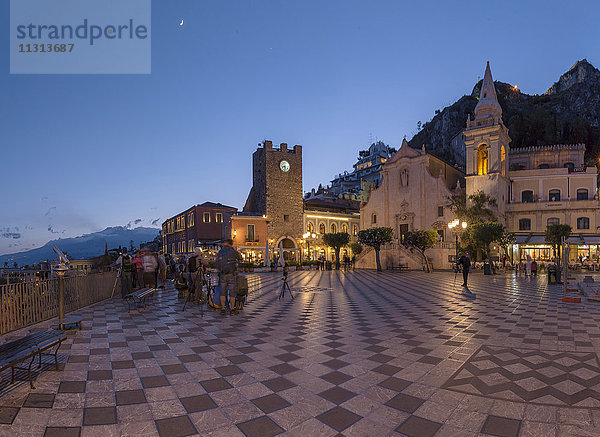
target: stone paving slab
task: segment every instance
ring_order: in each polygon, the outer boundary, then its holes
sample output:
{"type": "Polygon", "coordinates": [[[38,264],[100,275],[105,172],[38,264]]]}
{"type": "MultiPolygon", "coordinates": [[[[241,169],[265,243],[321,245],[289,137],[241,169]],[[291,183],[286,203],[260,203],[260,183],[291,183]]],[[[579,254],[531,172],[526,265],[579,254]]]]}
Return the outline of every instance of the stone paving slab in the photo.
{"type": "MultiPolygon", "coordinates": [[[[477,298],[462,295],[449,272],[291,272],[289,282],[295,298],[277,299],[282,276],[272,273],[248,275],[251,292],[246,310],[238,316],[225,316],[190,305],[184,313],[173,289],[160,292],[150,307],[129,313],[119,297],[76,311],[83,319],[83,330],[69,334],[58,356],[62,371],[55,371],[47,359],[32,391],[26,381],[10,384],[10,372],[2,372],[0,386],[0,436],[72,436],[301,435],[389,436],[394,435],[438,436],[501,435],[543,436],[600,435],[600,369],[597,353],[600,349],[600,305],[561,303],[561,288],[546,285],[544,278],[472,275],[470,286],[477,298]]],[[[24,331],[38,330],[51,325],[47,322],[24,331]]],[[[1,341],[9,341],[20,332],[6,335],[1,341]]]]}

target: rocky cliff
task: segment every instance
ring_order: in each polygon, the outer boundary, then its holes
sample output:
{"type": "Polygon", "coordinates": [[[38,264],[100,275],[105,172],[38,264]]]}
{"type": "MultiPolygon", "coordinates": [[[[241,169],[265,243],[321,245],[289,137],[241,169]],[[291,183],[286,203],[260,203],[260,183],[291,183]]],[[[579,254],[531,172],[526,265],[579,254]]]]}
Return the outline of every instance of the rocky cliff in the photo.
{"type": "MultiPolygon", "coordinates": [[[[512,140],[511,148],[562,143],[585,143],[587,159],[596,163],[600,150],[600,71],[584,59],[577,62],[564,74],[542,95],[529,95],[521,92],[509,84],[497,81],[495,83],[498,99],[502,108],[504,122],[509,129],[509,134],[512,140]]],[[[481,80],[474,87],[470,95],[465,95],[452,105],[443,109],[430,121],[424,124],[422,128],[409,142],[412,147],[419,148],[425,143],[428,150],[454,165],[464,168],[464,160],[459,151],[451,147],[451,140],[464,129],[468,113],[472,114],[478,99],[481,80]]]]}

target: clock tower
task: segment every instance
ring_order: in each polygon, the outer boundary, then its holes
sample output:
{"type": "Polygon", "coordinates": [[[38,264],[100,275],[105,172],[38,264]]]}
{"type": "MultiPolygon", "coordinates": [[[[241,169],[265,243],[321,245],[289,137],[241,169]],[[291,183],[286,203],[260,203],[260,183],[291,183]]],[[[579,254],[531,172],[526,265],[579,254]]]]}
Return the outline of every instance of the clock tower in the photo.
{"type": "Polygon", "coordinates": [[[284,249],[298,250],[298,241],[303,235],[303,196],[302,173],[302,146],[296,145],[290,150],[286,143],[281,143],[278,148],[274,147],[271,141],[264,140],[253,154],[253,186],[248,196],[243,212],[260,214],[266,216],[268,237],[273,243],[274,248],[279,247],[280,241],[284,249]]]}

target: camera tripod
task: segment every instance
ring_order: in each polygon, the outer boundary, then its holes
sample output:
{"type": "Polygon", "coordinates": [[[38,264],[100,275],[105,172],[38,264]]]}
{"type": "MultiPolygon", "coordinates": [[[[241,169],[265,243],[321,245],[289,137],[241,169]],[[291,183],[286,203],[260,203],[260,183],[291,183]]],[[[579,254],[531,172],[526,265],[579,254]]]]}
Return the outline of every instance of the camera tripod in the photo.
{"type": "Polygon", "coordinates": [[[279,295],[279,299],[281,299],[285,297],[286,289],[293,301],[294,297],[290,287],[288,283],[288,274],[285,270],[283,276],[282,281],[283,281],[279,295]]]}

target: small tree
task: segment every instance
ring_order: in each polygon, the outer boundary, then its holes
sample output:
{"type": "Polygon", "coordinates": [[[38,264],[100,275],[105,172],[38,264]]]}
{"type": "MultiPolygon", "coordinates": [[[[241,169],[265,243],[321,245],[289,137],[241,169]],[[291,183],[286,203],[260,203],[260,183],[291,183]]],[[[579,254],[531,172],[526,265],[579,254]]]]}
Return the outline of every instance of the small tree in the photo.
{"type": "Polygon", "coordinates": [[[359,243],[371,247],[375,250],[377,271],[382,271],[380,259],[380,250],[382,245],[392,241],[393,237],[393,229],[388,227],[377,227],[359,231],[358,236],[359,243]]]}
{"type": "Polygon", "coordinates": [[[336,258],[336,269],[339,270],[340,266],[340,260],[339,260],[341,248],[347,245],[350,239],[349,234],[345,232],[339,233],[328,233],[323,235],[323,242],[328,246],[334,249],[336,258]]]}
{"type": "Polygon", "coordinates": [[[466,221],[470,227],[467,230],[461,233],[461,241],[464,246],[470,247],[476,250],[479,257],[481,247],[474,235],[474,226],[480,223],[496,222],[497,220],[494,209],[497,205],[496,199],[482,191],[478,191],[468,196],[463,190],[460,193],[450,196],[448,206],[460,221],[466,221]]]}
{"type": "Polygon", "coordinates": [[[561,244],[562,244],[563,238],[566,239],[571,235],[572,229],[570,225],[562,224],[553,224],[547,226],[545,234],[545,240],[553,246],[554,253],[554,257],[557,258],[559,266],[561,262],[561,254],[559,250],[557,251],[561,244]]]}
{"type": "MultiPolygon", "coordinates": [[[[503,248],[505,254],[508,254],[508,248],[510,245],[515,243],[516,241],[515,233],[511,232],[507,232],[506,229],[505,229],[502,235],[498,241],[497,242],[499,246],[503,248]]],[[[513,264],[512,254],[511,253],[510,260],[511,264],[513,264]]]]}
{"type": "Polygon", "coordinates": [[[411,247],[416,249],[423,257],[425,264],[427,272],[430,272],[431,270],[428,259],[425,254],[425,250],[434,246],[438,241],[438,235],[436,231],[432,230],[418,230],[414,231],[410,231],[405,233],[403,242],[406,247],[411,247]]]}
{"type": "Polygon", "coordinates": [[[348,245],[353,254],[357,256],[363,251],[363,248],[360,243],[356,242],[353,242],[348,245]]]}
{"type": "Polygon", "coordinates": [[[492,271],[495,275],[495,268],[494,264],[491,260],[490,247],[491,243],[499,241],[505,232],[505,228],[502,224],[495,222],[485,222],[476,224],[472,228],[472,236],[476,243],[485,249],[486,255],[491,265],[492,271]]]}

